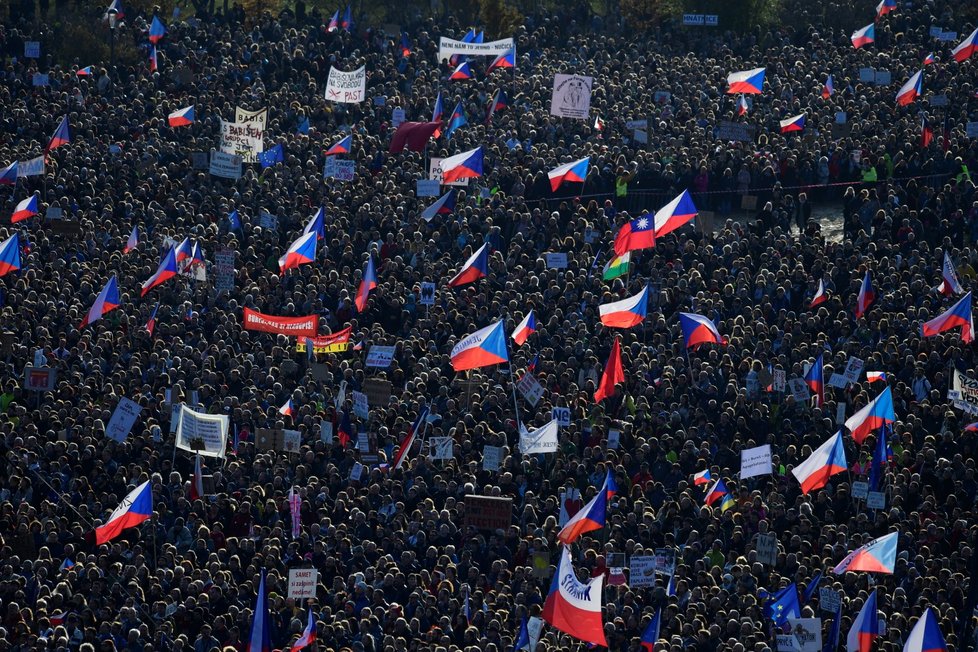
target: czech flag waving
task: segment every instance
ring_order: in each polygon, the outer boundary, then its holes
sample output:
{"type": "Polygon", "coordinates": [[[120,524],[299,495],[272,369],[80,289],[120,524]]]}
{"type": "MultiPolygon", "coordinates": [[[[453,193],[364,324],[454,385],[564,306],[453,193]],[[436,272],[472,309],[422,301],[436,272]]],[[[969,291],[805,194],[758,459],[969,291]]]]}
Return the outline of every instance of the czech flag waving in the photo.
{"type": "Polygon", "coordinates": [[[555,192],[564,182],[573,183],[584,183],[585,179],[587,175],[590,161],[589,156],[581,159],[558,167],[548,172],[551,188],[555,192]]]}
{"type": "Polygon", "coordinates": [[[290,398],[279,408],[278,412],[284,416],[293,417],[295,409],[293,400],[294,399],[290,398]]]}
{"type": "Polygon", "coordinates": [[[557,535],[558,540],[567,546],[577,540],[582,534],[603,528],[606,522],[607,503],[608,499],[607,477],[595,496],[571,518],[567,522],[557,535]]]}
{"type": "Polygon", "coordinates": [[[688,223],[696,217],[697,210],[687,189],[657,212],[654,217],[655,238],[660,238],[674,231],[688,223]]]}
{"type": "Polygon", "coordinates": [[[740,95],[737,101],[736,116],[743,116],[748,113],[749,107],[745,95],[740,95]]]}
{"type": "Polygon", "coordinates": [[[825,287],[823,279],[819,279],[818,287],[814,296],[810,304],[809,308],[813,308],[827,301],[827,296],[825,287]]]}
{"type": "MultiPolygon", "coordinates": [[[[441,92],[439,91],[436,97],[435,101],[432,115],[431,122],[441,122],[443,119],[443,115],[444,111],[443,106],[443,101],[441,92]]],[[[437,134],[434,135],[437,137],[437,134]]]]}
{"type": "Polygon", "coordinates": [[[914,102],[922,93],[922,80],[923,70],[921,69],[908,79],[908,81],[901,87],[896,96],[896,103],[900,106],[905,106],[914,102]]]}
{"type": "Polygon", "coordinates": [[[38,201],[36,195],[32,195],[18,203],[11,216],[11,223],[17,223],[38,214],[38,201]]]}
{"type": "Polygon", "coordinates": [[[755,69],[730,73],[727,78],[728,87],[727,94],[734,94],[738,93],[747,94],[761,94],[765,75],[765,67],[755,69]]]}
{"type": "Polygon", "coordinates": [[[851,41],[855,49],[858,49],[875,41],[875,23],[872,23],[864,27],[853,32],[851,36],[851,41]]]}
{"type": "Polygon", "coordinates": [[[544,620],[553,627],[573,637],[596,646],[607,647],[607,641],[603,630],[601,597],[604,574],[598,575],[585,584],[580,582],[572,565],[569,548],[565,545],[560,554],[560,560],[541,614],[544,620]]]}
{"type": "Polygon", "coordinates": [[[327,156],[343,154],[350,154],[352,147],[352,134],[350,134],[335,143],[326,151],[324,155],[327,156]]]}
{"type": "Polygon", "coordinates": [[[949,253],[945,250],[942,269],[942,281],[936,290],[946,296],[951,296],[957,294],[963,294],[964,290],[959,281],[956,272],[955,267],[950,257],[949,253]]]}
{"type": "Polygon", "coordinates": [[[721,336],[712,320],[700,314],[680,312],[680,321],[686,348],[695,348],[702,344],[709,343],[723,345],[727,343],[725,338],[721,336]]]}
{"type": "Polygon", "coordinates": [[[829,73],[823,87],[822,94],[823,99],[829,99],[834,93],[834,85],[833,76],[829,73]]]}
{"type": "Polygon", "coordinates": [[[166,33],[166,28],[165,26],[158,16],[154,16],[148,33],[148,40],[156,46],[166,33]]]}
{"type": "Polygon", "coordinates": [[[355,299],[355,306],[360,314],[365,310],[370,291],[377,287],[377,280],[372,255],[368,255],[368,259],[363,276],[359,285],[355,299]]]}
{"type": "Polygon", "coordinates": [[[876,7],[877,17],[880,18],[897,9],[896,0],[881,0],[876,7]]]}
{"type": "Polygon", "coordinates": [[[168,122],[171,127],[177,127],[190,125],[194,123],[195,117],[194,105],[172,112],[168,116],[168,122]]]}
{"type": "Polygon", "coordinates": [[[327,26],[327,32],[332,32],[337,30],[339,26],[339,8],[334,13],[329,22],[327,26]]]}
{"type": "Polygon", "coordinates": [[[803,113],[780,121],[780,130],[782,134],[803,131],[806,123],[806,114],[803,113]]]}
{"type": "Polygon", "coordinates": [[[956,62],[963,62],[972,56],[978,48],[978,28],[952,50],[952,55],[956,62]]]}
{"type": "Polygon", "coordinates": [[[14,160],[11,164],[0,170],[0,185],[16,185],[18,177],[18,161],[14,160]]]}
{"type": "Polygon", "coordinates": [[[418,416],[401,442],[397,453],[391,465],[391,470],[398,470],[403,464],[418,434],[422,432],[427,422],[427,417],[430,409],[426,406],[419,411],[418,416]]]}
{"type": "Polygon", "coordinates": [[[76,75],[79,76],[89,76],[93,74],[93,66],[87,66],[77,70],[76,75]]]}
{"type": "Polygon", "coordinates": [[[916,623],[904,645],[903,652],[947,652],[948,648],[944,638],[940,630],[937,618],[932,610],[928,607],[916,623]]]}
{"type": "Polygon", "coordinates": [[[298,652],[312,644],[317,640],[316,623],[313,617],[311,607],[308,611],[307,625],[302,634],[291,646],[290,652],[298,652]]]}
{"type": "Polygon", "coordinates": [[[70,137],[68,118],[66,114],[61,120],[52,137],[45,151],[46,152],[50,152],[58,147],[70,143],[70,137]]]}
{"type": "Polygon", "coordinates": [[[503,69],[508,68],[515,68],[515,48],[513,48],[495,58],[490,64],[487,69],[487,74],[497,68],[503,69]]]}
{"type": "Polygon", "coordinates": [[[116,277],[114,274],[106,284],[97,296],[92,306],[83,319],[79,327],[81,329],[99,319],[112,310],[116,309],[120,303],[120,295],[116,277]]]}
{"type": "Polygon", "coordinates": [[[659,607],[645,629],[640,639],[640,645],[643,651],[648,652],[653,652],[655,643],[659,639],[661,622],[661,607],[659,607]]]}
{"type": "Polygon", "coordinates": [[[247,647],[247,652],[272,652],[271,640],[271,626],[267,598],[265,570],[262,570],[253,616],[252,626],[247,647]]]}
{"type": "Polygon", "coordinates": [[[316,256],[317,242],[317,235],[314,231],[305,233],[291,244],[284,256],[280,257],[278,261],[282,274],[288,270],[297,268],[301,265],[314,262],[316,256]]]}
{"type": "Polygon", "coordinates": [[[457,372],[508,362],[508,355],[502,321],[498,321],[467,336],[457,343],[451,353],[451,362],[453,369],[457,372]]]}
{"type": "Polygon", "coordinates": [[[476,252],[472,254],[459,271],[453,278],[448,281],[448,287],[458,287],[475,281],[484,278],[488,275],[488,243],[484,243],[476,252]]]}
{"type": "Polygon", "coordinates": [[[450,80],[464,80],[471,79],[473,75],[468,61],[464,61],[456,67],[449,77],[450,80]]]}
{"type": "Polygon", "coordinates": [[[324,207],[320,206],[315,213],[310,219],[304,228],[303,233],[315,233],[318,240],[325,238],[325,214],[324,207]]]}
{"type": "Polygon", "coordinates": [[[824,402],[824,383],[823,360],[823,356],[821,353],[804,376],[804,380],[812,392],[816,399],[815,405],[820,408],[824,402]]]}
{"type": "Polygon", "coordinates": [[[706,469],[700,472],[695,473],[693,477],[694,485],[697,486],[705,484],[709,484],[712,479],[711,473],[709,469],[706,469]]]}
{"type": "Polygon", "coordinates": [[[21,269],[21,264],[19,234],[15,233],[0,245],[0,277],[10,273],[21,269]]]}
{"type": "Polygon", "coordinates": [[[975,332],[971,302],[971,292],[970,291],[946,311],[935,318],[924,323],[921,328],[923,337],[931,337],[960,326],[962,342],[967,344],[975,340],[975,332]]]}
{"type": "Polygon", "coordinates": [[[895,421],[895,414],[891,391],[888,385],[881,394],[845,421],[845,426],[851,433],[856,443],[861,445],[865,438],[872,432],[886,425],[895,421]]]}
{"type": "Polygon", "coordinates": [[[887,382],[887,377],[885,372],[871,371],[866,371],[866,377],[867,383],[880,382],[887,382]]]}
{"type": "Polygon", "coordinates": [[[642,322],[646,318],[649,291],[647,285],[637,294],[628,298],[599,306],[600,320],[604,326],[616,328],[630,328],[642,322]]]}
{"type": "Polygon", "coordinates": [[[530,335],[536,331],[536,323],[534,311],[531,309],[512,333],[511,337],[518,346],[522,346],[530,335]]]}
{"type": "Polygon", "coordinates": [[[153,288],[172,278],[178,274],[178,270],[175,255],[175,249],[171,248],[163,258],[156,272],[146,281],[142,284],[140,297],[144,296],[153,288]]]}
{"type": "Polygon", "coordinates": [[[445,194],[428,207],[421,213],[421,217],[427,221],[429,221],[438,215],[444,215],[451,214],[454,210],[456,206],[456,193],[455,189],[451,189],[445,194]]]}
{"type": "Polygon", "coordinates": [[[483,149],[481,146],[474,149],[443,159],[440,164],[442,171],[442,183],[448,184],[462,179],[480,177],[483,173],[483,149]]]}
{"type": "Polygon", "coordinates": [[[138,246],[138,227],[134,226],[132,231],[128,238],[125,246],[122,253],[127,254],[138,246]]]}
{"type": "Polygon", "coordinates": [[[838,575],[842,574],[848,571],[859,571],[892,574],[894,570],[897,553],[898,532],[893,532],[873,540],[848,554],[839,564],[834,567],[833,572],[838,575]]]}
{"type": "Polygon", "coordinates": [[[113,539],[121,534],[125,530],[139,525],[151,517],[153,510],[153,501],[152,490],[149,479],[129,493],[112,513],[105,524],[95,528],[96,545],[100,545],[113,539]]]}
{"type": "Polygon", "coordinates": [[[792,473],[800,483],[803,495],[823,487],[826,486],[831,476],[848,470],[841,430],[819,447],[803,462],[792,469],[792,473]]]}
{"type": "Polygon", "coordinates": [[[467,124],[467,120],[465,115],[463,103],[460,100],[457,104],[450,118],[448,127],[445,134],[447,139],[450,139],[453,133],[459,128],[467,124]]]}
{"type": "Polygon", "coordinates": [[[708,489],[704,499],[705,505],[713,505],[718,500],[730,494],[721,478],[718,478],[714,484],[708,489]]]}
{"type": "Polygon", "coordinates": [[[862,317],[866,312],[875,299],[875,293],[872,284],[870,272],[867,270],[862,281],[857,298],[857,303],[855,311],[855,315],[857,319],[862,317]]]}
{"type": "Polygon", "coordinates": [[[852,652],[871,652],[875,638],[880,637],[879,621],[876,590],[874,589],[867,598],[852,624],[846,639],[847,651],[852,652]]]}

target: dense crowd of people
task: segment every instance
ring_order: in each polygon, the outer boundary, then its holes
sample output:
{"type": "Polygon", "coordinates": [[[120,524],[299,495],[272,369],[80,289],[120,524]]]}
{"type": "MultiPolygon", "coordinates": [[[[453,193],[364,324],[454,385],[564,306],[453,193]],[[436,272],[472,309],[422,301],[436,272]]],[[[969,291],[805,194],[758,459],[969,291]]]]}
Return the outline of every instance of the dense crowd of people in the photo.
{"type": "MultiPolygon", "coordinates": [[[[608,574],[611,555],[675,551],[674,592],[663,575],[652,588],[606,581],[602,614],[610,650],[634,652],[654,611],[663,611],[658,650],[773,652],[777,642],[760,593],[814,580],[841,593],[843,633],[875,585],[886,630],[876,649],[897,651],[926,606],[934,610],[953,652],[975,649],[978,484],[974,435],[946,397],[951,366],[974,371],[976,351],[955,333],[923,339],[919,326],[952,302],[935,290],[948,251],[967,290],[978,276],[977,140],[965,131],[978,117],[978,58],[957,64],[929,29],[973,31],[960,2],[906,2],[876,23],[876,44],[855,50],[847,34],[814,25],[737,34],[720,29],[667,27],[637,34],[619,26],[532,15],[513,35],[517,67],[485,73],[488,58],[472,57],[473,80],[449,81],[450,63],[437,61],[438,37],[461,38],[468,26],[432,18],[401,26],[411,44],[370,24],[328,31],[328,18],[287,11],[250,20],[239,10],[172,20],[157,47],[158,67],[97,65],[90,77],[75,72],[95,62],[23,58],[23,41],[37,40],[34,24],[14,16],[2,29],[2,163],[38,157],[62,117],[68,115],[72,141],[50,152],[45,173],[2,188],[6,210],[37,192],[42,215],[0,228],[0,238],[21,233],[23,268],[0,279],[3,378],[0,427],[0,650],[246,650],[261,572],[266,574],[273,649],[289,649],[314,613],[319,649],[361,652],[512,650],[525,616],[540,616],[559,553],[558,520],[592,498],[609,470],[618,486],[605,526],[575,541],[571,554],[581,576],[608,574]],[[896,409],[883,509],[871,510],[851,490],[867,473],[877,434],[859,446],[845,439],[850,470],[806,497],[789,471],[836,430],[839,405],[849,416],[880,392],[861,378],[814,407],[782,392],[748,390],[748,379],[769,368],[795,378],[822,352],[828,378],[855,357],[887,375],[896,409]],[[192,153],[211,151],[236,107],[270,110],[265,146],[284,145],[284,161],[266,168],[250,163],[237,182],[194,168],[192,153]],[[202,499],[189,499],[194,456],[174,449],[170,405],[194,399],[204,412],[228,415],[236,431],[226,457],[203,461],[214,485],[202,499]],[[689,188],[701,216],[633,257],[630,274],[607,282],[601,273],[620,225],[689,188]],[[448,355],[460,338],[501,318],[511,330],[533,308],[538,328],[506,364],[456,375],[448,355]],[[481,146],[486,149],[485,174],[460,188],[455,212],[426,221],[419,215],[434,199],[415,196],[430,160],[481,146]],[[307,356],[293,338],[242,329],[243,307],[278,316],[318,315],[321,334],[352,326],[356,350],[307,356]],[[433,140],[425,153],[388,153],[395,108],[416,122],[429,120],[439,90],[447,113],[460,101],[469,124],[433,140]],[[321,432],[353,411],[351,393],[377,377],[391,382],[391,401],[352,421],[378,457],[354,477],[364,453],[321,432]],[[152,481],[154,518],[99,547],[89,535],[135,486],[152,481]],[[892,575],[832,574],[830,568],[862,542],[898,530],[898,563],[892,575]],[[188,237],[202,245],[208,278],[177,277],[139,297],[167,245],[188,237]],[[554,73],[593,75],[591,116],[577,121],[549,115],[554,73]],[[327,232],[314,263],[280,274],[277,260],[321,205],[327,232]],[[465,525],[465,498],[473,494],[513,498],[511,526],[487,532],[465,525]],[[648,284],[652,290],[647,320],[633,329],[605,329],[597,306],[632,295],[648,284]],[[520,430],[549,422],[553,406],[571,408],[555,455],[520,455],[520,430]],[[327,102],[323,91],[331,65],[350,70],[367,70],[367,100],[356,104],[327,102]],[[677,312],[694,311],[712,318],[728,344],[685,350],[677,312]],[[743,117],[726,89],[728,72],[764,66],[767,80],[743,117]],[[346,133],[353,135],[354,180],[323,178],[324,150],[346,133]],[[610,399],[595,404],[594,393],[615,337],[621,341],[625,380],[610,399]],[[692,474],[706,469],[724,481],[737,501],[731,510],[705,506],[692,474]],[[764,444],[774,449],[774,474],[739,481],[740,450],[764,444]],[[454,289],[445,284],[484,242],[491,248],[488,278],[454,289]],[[106,437],[106,425],[122,396],[142,406],[135,428],[122,443],[106,437]],[[108,277],[119,280],[121,305],[94,324],[78,327],[108,277]],[[592,162],[587,181],[551,191],[546,171],[585,156],[592,162]],[[255,432],[286,427],[302,433],[298,455],[259,448],[255,432]],[[289,568],[318,568],[315,599],[287,598],[289,568]],[[388,465],[409,427],[425,406],[429,424],[400,469],[388,465]],[[896,107],[894,93],[932,51],[920,100],[896,107]],[[53,392],[27,392],[23,380],[27,364],[57,370],[53,392]],[[378,284],[362,313],[352,303],[368,257],[374,256],[378,284]],[[234,288],[215,291],[214,252],[235,252],[234,288]],[[513,393],[513,381],[532,372],[547,391],[535,406],[513,393]],[[871,271],[877,296],[864,318],[853,318],[859,282],[871,271]],[[389,369],[365,367],[367,350],[375,344],[397,346],[389,369]],[[722,121],[750,125],[753,139],[733,142],[717,137],[722,121]],[[776,564],[758,561],[757,535],[778,534],[776,564]],[[453,459],[430,460],[427,439],[452,437],[453,459]],[[168,127],[167,114],[193,104],[197,118],[190,127],[168,127]],[[301,496],[301,532],[292,538],[289,489],[301,496]],[[805,131],[781,135],[778,120],[805,112],[805,131]],[[506,447],[499,470],[483,469],[484,446],[506,447]],[[859,81],[867,66],[891,72],[889,85],[859,81]],[[840,236],[829,238],[812,205],[842,224],[840,236]],[[486,120],[488,102],[502,88],[510,104],[486,120]],[[565,252],[567,268],[548,269],[544,253],[565,252]],[[421,285],[436,283],[435,305],[421,305],[421,285]],[[830,299],[808,307],[820,279],[830,299]],[[134,225],[141,235],[136,250],[122,253],[134,225]],[[262,211],[277,217],[275,229],[259,225],[262,211]],[[50,86],[31,86],[38,71],[49,74],[50,86]],[[625,124],[647,119],[643,138],[625,124]],[[49,207],[62,209],[62,222],[43,217],[49,207]],[[155,332],[144,328],[158,302],[155,332]],[[922,123],[935,135],[924,147],[922,123]],[[829,74],[836,92],[821,94],[829,74]],[[278,411],[291,398],[292,417],[278,411]]],[[[149,16],[130,10],[117,34],[148,55],[149,16]]],[[[583,649],[583,644],[547,626],[536,650],[583,649]]],[[[832,624],[816,590],[802,611],[832,624]]],[[[104,8],[89,15],[95,30],[104,8]]]]}

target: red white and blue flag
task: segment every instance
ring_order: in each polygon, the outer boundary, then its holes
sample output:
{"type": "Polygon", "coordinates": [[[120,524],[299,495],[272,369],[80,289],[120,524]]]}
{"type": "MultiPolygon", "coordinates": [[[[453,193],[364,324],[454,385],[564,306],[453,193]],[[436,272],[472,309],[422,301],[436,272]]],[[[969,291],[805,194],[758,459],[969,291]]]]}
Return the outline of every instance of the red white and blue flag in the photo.
{"type": "Polygon", "coordinates": [[[845,422],[845,426],[851,433],[856,443],[861,445],[864,439],[872,432],[895,421],[894,407],[890,387],[887,386],[882,393],[857,412],[845,422]]]}
{"type": "Polygon", "coordinates": [[[534,311],[531,309],[515,329],[511,335],[511,337],[518,346],[522,346],[526,341],[530,334],[536,332],[536,323],[534,311]]]}
{"type": "Polygon", "coordinates": [[[81,329],[88,325],[93,323],[120,305],[120,295],[116,277],[114,274],[106,284],[97,296],[93,304],[83,319],[79,327],[81,329]]]}
{"type": "Polygon", "coordinates": [[[116,19],[120,20],[124,18],[125,14],[120,0],[113,0],[103,15],[103,20],[108,20],[111,14],[115,14],[116,19]]]}
{"type": "Polygon", "coordinates": [[[568,545],[574,542],[584,533],[600,529],[605,526],[608,500],[608,476],[606,475],[605,481],[591,500],[567,521],[563,528],[558,532],[557,537],[560,542],[568,545]]]}
{"type": "Polygon", "coordinates": [[[688,191],[684,189],[682,193],[656,212],[654,219],[655,238],[660,238],[680,228],[694,219],[697,214],[697,210],[688,191]]]}
{"type": "Polygon", "coordinates": [[[350,154],[352,147],[352,134],[349,134],[332,145],[329,148],[324,155],[327,156],[343,154],[350,154]]]}
{"type": "Polygon", "coordinates": [[[16,185],[18,177],[18,161],[14,160],[11,164],[0,170],[0,185],[16,185]]]}
{"type": "Polygon", "coordinates": [[[637,325],[643,321],[647,314],[648,297],[649,291],[647,284],[638,294],[619,301],[599,305],[600,321],[604,326],[616,328],[630,328],[637,325]]]}
{"type": "Polygon", "coordinates": [[[761,94],[765,75],[765,67],[753,69],[744,71],[737,71],[729,74],[727,78],[728,87],[727,94],[734,94],[738,93],[747,94],[761,94]]]}
{"type": "Polygon", "coordinates": [[[932,610],[928,607],[917,621],[904,645],[903,652],[947,652],[948,648],[945,640],[940,630],[937,618],[932,610]]]}
{"type": "Polygon", "coordinates": [[[584,183],[588,172],[590,160],[588,156],[581,159],[558,167],[548,172],[551,188],[554,192],[564,183],[584,183]]]}
{"type": "Polygon", "coordinates": [[[139,239],[138,238],[138,227],[134,226],[128,238],[125,246],[122,253],[127,254],[133,250],[138,246],[139,239]]]}
{"type": "Polygon", "coordinates": [[[430,409],[425,405],[420,411],[416,419],[405,436],[400,443],[398,451],[391,465],[391,470],[397,470],[401,468],[417,437],[423,430],[427,422],[427,417],[430,409]]]}
{"type": "Polygon", "coordinates": [[[816,407],[821,407],[824,402],[824,377],[823,356],[821,353],[806,373],[804,377],[805,382],[816,399],[815,403],[816,407]]]}
{"type": "Polygon", "coordinates": [[[954,265],[950,257],[949,253],[945,250],[942,269],[942,281],[937,290],[946,296],[961,294],[965,292],[958,279],[954,265]]]}
{"type": "Polygon", "coordinates": [[[464,264],[458,273],[451,279],[447,282],[449,287],[458,287],[475,281],[484,278],[488,275],[488,243],[484,243],[464,264]]]}
{"type": "Polygon", "coordinates": [[[481,146],[474,149],[451,156],[442,160],[440,164],[442,171],[442,183],[446,184],[468,178],[482,177],[483,171],[483,163],[484,155],[483,150],[481,146]]]}
{"type": "Polygon", "coordinates": [[[307,232],[302,235],[290,245],[286,253],[278,261],[281,273],[283,273],[290,269],[296,269],[301,265],[314,262],[316,256],[317,242],[317,234],[314,232],[307,232]]]}
{"type": "Polygon", "coordinates": [[[156,72],[158,69],[158,55],[156,47],[150,44],[149,51],[149,72],[156,72]]]}
{"type": "MultiPolygon", "coordinates": [[[[439,123],[443,121],[444,113],[443,100],[441,92],[439,90],[434,104],[432,116],[430,122],[439,122],[439,123]]],[[[433,137],[437,137],[440,135],[440,131],[436,130],[433,137]]]]}
{"type": "Polygon", "coordinates": [[[153,288],[161,284],[174,277],[178,274],[178,269],[175,256],[175,249],[171,248],[164,256],[156,272],[142,284],[140,297],[144,296],[153,288]]]}
{"type": "Polygon", "coordinates": [[[873,371],[866,371],[866,378],[868,383],[879,382],[887,382],[887,376],[885,372],[873,371]]]}
{"type": "Polygon", "coordinates": [[[428,207],[421,213],[421,217],[427,221],[429,221],[438,215],[445,215],[450,214],[454,211],[456,204],[456,193],[455,189],[451,189],[445,194],[428,207]]]}
{"type": "Polygon", "coordinates": [[[32,195],[17,204],[11,216],[11,223],[17,223],[38,214],[38,201],[36,195],[32,195]]]}
{"type": "Polygon", "coordinates": [[[704,470],[693,475],[694,486],[709,484],[712,479],[711,473],[709,469],[704,470]]]}
{"type": "Polygon", "coordinates": [[[936,59],[933,53],[928,53],[924,58],[922,62],[922,66],[932,65],[936,63],[936,59]]]}
{"type": "Polygon", "coordinates": [[[896,11],[897,7],[896,0],[881,0],[876,7],[877,17],[879,18],[885,16],[891,12],[896,11]]]}
{"type": "Polygon", "coordinates": [[[77,70],[76,73],[77,76],[91,76],[93,73],[93,66],[87,66],[77,70]]]}
{"type": "Polygon", "coordinates": [[[893,574],[897,555],[898,532],[893,532],[878,538],[874,539],[848,554],[842,561],[833,568],[833,572],[838,575],[842,574],[848,571],[857,571],[893,574]]]}
{"type": "Polygon", "coordinates": [[[267,600],[265,571],[262,570],[253,616],[253,621],[246,652],[272,652],[271,640],[271,625],[267,600]]]}
{"type": "Polygon", "coordinates": [[[872,23],[864,27],[853,32],[851,36],[851,41],[855,49],[858,49],[875,41],[875,23],[872,23]]]}
{"type": "Polygon", "coordinates": [[[660,634],[662,611],[660,606],[656,611],[643,633],[640,639],[640,646],[644,652],[654,652],[655,643],[659,638],[660,634]]]}
{"type": "Polygon", "coordinates": [[[905,84],[901,87],[896,96],[896,101],[897,105],[902,106],[909,105],[922,95],[922,80],[923,70],[921,69],[911,76],[905,84]]]}
{"type": "Polygon", "coordinates": [[[96,545],[101,545],[119,536],[124,530],[138,526],[152,516],[153,508],[152,488],[149,479],[128,493],[103,526],[95,527],[95,535],[96,545]]]}
{"type": "Polygon", "coordinates": [[[317,241],[325,238],[325,214],[324,207],[320,206],[314,215],[310,219],[304,228],[303,233],[315,233],[317,241]]]}
{"type": "Polygon", "coordinates": [[[848,470],[841,430],[839,431],[819,447],[803,462],[792,469],[792,473],[800,483],[803,495],[823,487],[826,486],[831,476],[848,470]]]}
{"type": "Polygon", "coordinates": [[[307,625],[302,634],[291,646],[290,652],[298,652],[312,644],[317,640],[316,625],[311,608],[308,611],[307,625]]]}
{"type": "Polygon", "coordinates": [[[0,277],[21,269],[21,263],[19,234],[15,233],[0,245],[0,277]]]}
{"type": "Polygon", "coordinates": [[[714,484],[708,489],[704,499],[705,504],[709,506],[713,505],[718,500],[729,495],[729,493],[722,478],[718,478],[714,484]]]}
{"type": "Polygon", "coordinates": [[[877,593],[875,588],[867,598],[854,621],[848,633],[846,641],[847,652],[871,652],[875,639],[881,635],[877,602],[877,593]]]}
{"type": "Polygon", "coordinates": [[[502,69],[511,68],[515,68],[515,48],[513,48],[496,57],[490,64],[487,69],[487,74],[493,70],[498,68],[502,69]]]}
{"type": "Polygon", "coordinates": [[[680,323],[684,339],[685,348],[695,348],[703,344],[713,344],[724,345],[728,342],[721,336],[712,320],[700,314],[680,312],[680,323]]]}
{"type": "Polygon", "coordinates": [[[293,400],[294,399],[290,398],[279,408],[278,412],[284,416],[293,417],[295,409],[293,400]]]}
{"type": "Polygon", "coordinates": [[[51,139],[45,151],[45,153],[49,152],[57,148],[70,142],[70,137],[68,117],[67,115],[62,118],[51,139]]]}
{"type": "Polygon", "coordinates": [[[823,99],[829,99],[834,93],[834,83],[833,76],[829,74],[823,86],[822,95],[823,99]]]}
{"type": "Polygon", "coordinates": [[[746,99],[745,95],[740,95],[737,101],[736,116],[743,116],[747,114],[749,109],[749,106],[746,99]]]}
{"type": "Polygon", "coordinates": [[[452,72],[449,77],[450,80],[464,80],[471,79],[473,75],[469,64],[467,61],[463,61],[452,72]]]}
{"type": "Polygon", "coordinates": [[[187,126],[193,124],[195,120],[195,108],[193,104],[191,106],[180,109],[169,114],[168,119],[169,126],[174,127],[187,126]]]}
{"type": "Polygon", "coordinates": [[[148,32],[148,40],[154,45],[158,44],[161,39],[165,36],[167,30],[165,26],[158,16],[154,16],[148,32]]]}
{"type": "Polygon", "coordinates": [[[803,131],[806,123],[806,114],[803,113],[780,121],[780,130],[782,134],[803,131]]]}
{"type": "Polygon", "coordinates": [[[863,317],[869,307],[875,300],[875,293],[872,284],[870,272],[867,270],[862,281],[857,298],[857,303],[855,311],[855,315],[857,319],[863,317]]]}
{"type": "Polygon", "coordinates": [[[543,619],[553,627],[573,637],[596,646],[608,647],[602,623],[602,588],[605,574],[599,574],[587,583],[580,582],[572,565],[569,547],[564,546],[560,554],[560,559],[542,613],[543,619]]]}
{"type": "Polygon", "coordinates": [[[924,323],[921,328],[922,336],[931,337],[961,326],[961,339],[963,343],[971,343],[975,338],[975,330],[971,303],[972,292],[968,292],[944,313],[924,323]]]}
{"type": "Polygon", "coordinates": [[[499,364],[508,361],[508,353],[502,321],[498,321],[465,337],[454,346],[451,353],[451,362],[453,369],[457,372],[499,364]]]}
{"type": "Polygon", "coordinates": [[[818,287],[814,296],[810,303],[809,308],[813,308],[827,301],[827,296],[825,287],[823,279],[819,279],[818,287]]]}
{"type": "Polygon", "coordinates": [[[377,278],[372,255],[368,255],[368,259],[355,299],[355,305],[358,313],[363,313],[366,307],[369,294],[377,285],[377,278]]]}
{"type": "Polygon", "coordinates": [[[972,56],[978,48],[978,29],[976,29],[952,50],[952,55],[956,62],[963,62],[972,56]]]}
{"type": "Polygon", "coordinates": [[[339,8],[334,13],[329,22],[327,28],[327,32],[332,32],[337,30],[339,26],[339,8]]]}
{"type": "Polygon", "coordinates": [[[158,310],[161,303],[157,302],[153,309],[147,322],[145,327],[148,332],[151,337],[155,329],[158,310]]]}
{"type": "Polygon", "coordinates": [[[486,125],[490,122],[495,113],[508,107],[509,106],[508,99],[505,92],[500,88],[493,97],[487,110],[485,121],[486,125]]]}

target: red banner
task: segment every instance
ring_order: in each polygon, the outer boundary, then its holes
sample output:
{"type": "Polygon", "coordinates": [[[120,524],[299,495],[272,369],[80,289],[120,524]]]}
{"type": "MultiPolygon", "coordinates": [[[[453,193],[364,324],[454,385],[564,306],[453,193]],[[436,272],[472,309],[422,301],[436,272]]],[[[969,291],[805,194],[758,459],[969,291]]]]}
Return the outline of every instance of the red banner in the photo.
{"type": "MultiPolygon", "coordinates": [[[[312,341],[313,347],[313,352],[319,354],[319,353],[340,352],[349,350],[352,327],[348,327],[333,334],[312,338],[308,338],[312,341]]],[[[296,344],[296,352],[305,353],[307,339],[301,337],[296,344]]]]}
{"type": "Polygon", "coordinates": [[[314,315],[295,318],[268,315],[244,307],[244,319],[243,324],[245,329],[294,336],[316,337],[318,329],[318,317],[314,315]]]}

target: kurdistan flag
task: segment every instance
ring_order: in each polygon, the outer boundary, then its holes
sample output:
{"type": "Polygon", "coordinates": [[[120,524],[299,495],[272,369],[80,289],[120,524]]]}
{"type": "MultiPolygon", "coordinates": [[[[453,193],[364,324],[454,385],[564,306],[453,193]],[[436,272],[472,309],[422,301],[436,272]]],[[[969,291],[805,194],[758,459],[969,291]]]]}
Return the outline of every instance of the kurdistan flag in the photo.
{"type": "Polygon", "coordinates": [[[603,280],[612,280],[628,273],[631,252],[629,251],[620,256],[615,257],[606,264],[603,270],[603,280]]]}

